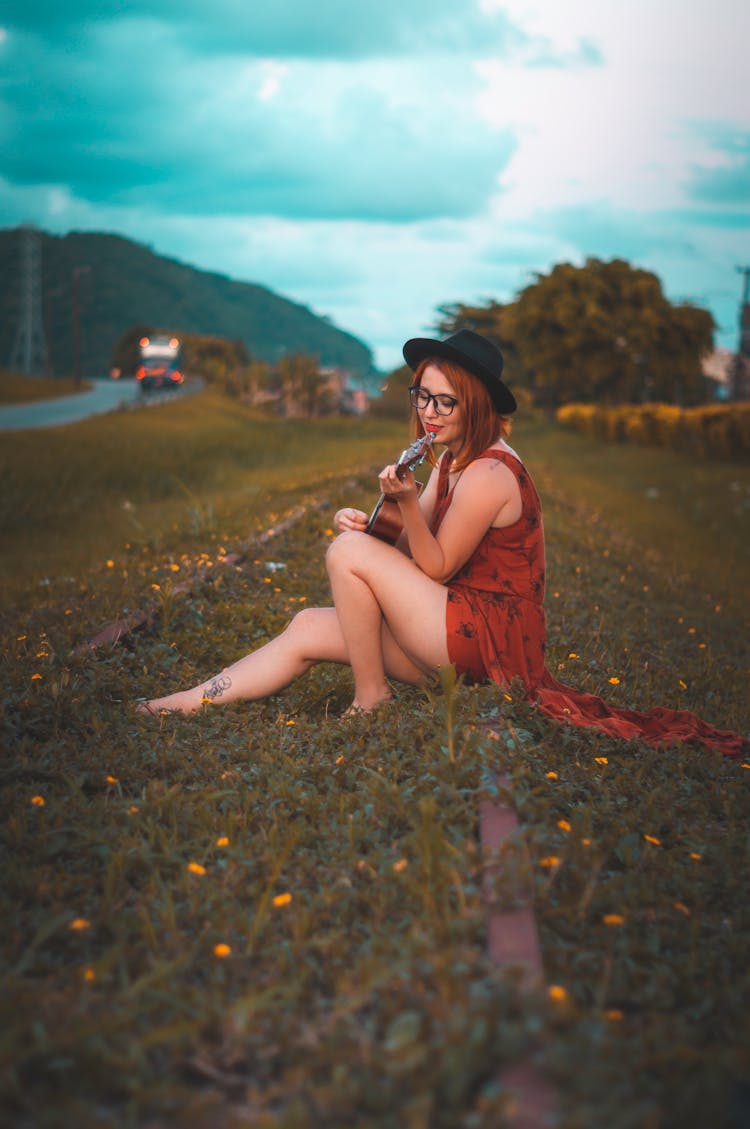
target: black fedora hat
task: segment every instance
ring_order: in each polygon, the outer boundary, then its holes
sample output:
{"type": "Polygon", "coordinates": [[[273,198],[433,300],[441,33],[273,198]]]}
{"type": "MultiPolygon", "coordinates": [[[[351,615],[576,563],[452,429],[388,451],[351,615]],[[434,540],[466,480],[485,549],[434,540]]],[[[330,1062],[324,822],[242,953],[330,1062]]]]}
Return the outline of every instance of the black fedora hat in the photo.
{"type": "Polygon", "coordinates": [[[443,358],[454,362],[478,377],[490,392],[495,410],[500,414],[507,415],[513,413],[517,406],[515,397],[502,380],[503,358],[498,348],[484,337],[470,330],[462,329],[444,340],[417,338],[408,340],[403,347],[403,355],[408,365],[414,372],[422,361],[429,358],[443,358]]]}

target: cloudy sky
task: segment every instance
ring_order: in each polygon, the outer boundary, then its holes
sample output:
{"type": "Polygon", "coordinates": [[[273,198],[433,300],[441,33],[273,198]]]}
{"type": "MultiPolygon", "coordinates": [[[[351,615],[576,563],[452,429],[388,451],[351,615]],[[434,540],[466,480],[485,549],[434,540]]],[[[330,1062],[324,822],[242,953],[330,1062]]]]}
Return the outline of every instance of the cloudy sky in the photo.
{"type": "Polygon", "coordinates": [[[91,230],[119,232],[187,263],[265,285],[330,317],[369,344],[381,369],[399,364],[402,340],[429,331],[441,303],[506,298],[557,262],[621,256],[660,275],[669,298],[708,305],[718,323],[717,344],[735,345],[741,279],[735,267],[750,264],[750,5],[744,0],[354,0],[5,0],[0,9],[0,227],[30,220],[50,231],[91,230]]]}

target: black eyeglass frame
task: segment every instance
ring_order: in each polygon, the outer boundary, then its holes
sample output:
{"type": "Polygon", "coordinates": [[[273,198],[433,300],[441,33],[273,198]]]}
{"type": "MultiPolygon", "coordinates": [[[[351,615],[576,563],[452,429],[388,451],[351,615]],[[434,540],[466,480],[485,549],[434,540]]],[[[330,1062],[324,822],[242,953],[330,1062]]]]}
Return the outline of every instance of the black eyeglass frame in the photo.
{"type": "Polygon", "coordinates": [[[450,416],[459,402],[457,398],[445,394],[441,395],[435,395],[430,393],[419,385],[413,385],[408,388],[411,407],[426,409],[432,400],[436,414],[445,417],[450,416]],[[445,409],[445,400],[450,401],[447,411],[445,409]],[[423,403],[419,402],[421,396],[423,403]]]}

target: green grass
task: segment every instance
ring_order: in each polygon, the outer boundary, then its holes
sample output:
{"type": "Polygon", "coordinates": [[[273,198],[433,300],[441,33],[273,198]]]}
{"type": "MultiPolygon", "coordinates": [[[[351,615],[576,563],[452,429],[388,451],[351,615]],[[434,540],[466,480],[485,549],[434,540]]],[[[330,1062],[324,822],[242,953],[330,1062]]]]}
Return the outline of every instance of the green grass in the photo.
{"type": "MultiPolygon", "coordinates": [[[[734,1129],[750,1082],[747,961],[750,770],[697,748],[654,750],[556,726],[489,688],[399,689],[397,704],[375,716],[336,721],[351,693],[348,671],[325,667],[270,701],[150,723],[119,703],[203,676],[277,632],[299,606],[329,601],[323,563],[332,511],[346,500],[373,501],[372,468],[400,447],[398,428],[348,421],[295,426],[263,422],[211,396],[159,412],[120,416],[104,429],[64,428],[49,460],[72,468],[47,583],[40,588],[32,549],[3,618],[2,784],[2,991],[0,1002],[0,1110],[13,1126],[373,1126],[496,1129],[508,1107],[498,1076],[521,1053],[534,1055],[555,1081],[570,1129],[734,1129]],[[548,983],[565,988],[564,1000],[527,992],[487,961],[476,817],[480,798],[494,795],[497,771],[510,773],[525,844],[502,859],[511,892],[519,869],[532,875],[548,983]],[[75,647],[112,615],[156,597],[166,613],[154,629],[93,656],[75,647]],[[329,501],[232,570],[217,563],[217,555],[307,498],[329,501]],[[91,520],[130,500],[142,526],[96,528],[91,520]],[[175,596],[169,585],[190,573],[198,578],[191,596],[175,596]],[[499,740],[489,738],[484,723],[500,711],[499,740]],[[166,473],[174,462],[190,496],[166,473]],[[81,565],[80,537],[94,554],[81,565]]],[[[733,589],[743,577],[707,568],[698,552],[704,528],[688,514],[652,526],[644,489],[696,502],[742,476],[736,467],[714,467],[711,476],[664,452],[644,468],[644,451],[581,447],[571,437],[533,423],[513,435],[542,489],[549,550],[549,664],[557,675],[621,704],[685,706],[718,724],[747,731],[748,627],[733,589]]],[[[42,472],[25,504],[33,528],[49,513],[42,472]]],[[[20,560],[18,527],[10,542],[20,560]]]]}
{"type": "Polygon", "coordinates": [[[76,573],[90,562],[127,564],[133,546],[147,545],[165,551],[181,548],[185,529],[204,541],[214,531],[229,539],[244,538],[282,502],[309,483],[323,483],[396,456],[405,429],[387,421],[332,418],[310,426],[305,420],[287,422],[263,416],[208,390],[170,405],[168,410],[115,413],[52,430],[5,434],[0,455],[0,536],[3,542],[4,591],[0,601],[17,603],[36,583],[76,573]]]}
{"type": "Polygon", "coordinates": [[[78,386],[73,378],[31,377],[7,370],[0,369],[0,404],[5,405],[57,398],[81,391],[89,387],[88,383],[84,381],[78,386]]]}

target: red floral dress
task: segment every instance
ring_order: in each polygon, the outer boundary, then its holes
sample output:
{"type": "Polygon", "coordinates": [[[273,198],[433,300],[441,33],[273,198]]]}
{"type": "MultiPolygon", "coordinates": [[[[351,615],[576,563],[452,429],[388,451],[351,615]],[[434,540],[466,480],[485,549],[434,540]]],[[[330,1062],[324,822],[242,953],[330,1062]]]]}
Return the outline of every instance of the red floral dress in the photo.
{"type": "MultiPolygon", "coordinates": [[[[662,708],[638,711],[610,707],[603,699],[558,682],[545,667],[546,627],[544,611],[545,555],[541,504],[533,482],[520,460],[508,449],[492,447],[477,457],[497,459],[510,469],[518,482],[522,503],[522,516],[510,526],[489,529],[470,558],[448,583],[446,622],[449,658],[470,683],[491,680],[502,687],[519,677],[528,695],[546,716],[578,726],[597,728],[615,737],[643,740],[652,745],[693,740],[731,756],[740,756],[750,745],[741,735],[712,727],[692,713],[662,708]]],[[[450,457],[446,452],[440,463],[437,502],[430,525],[436,534],[451,503],[454,489],[449,485],[450,457]]]]}

